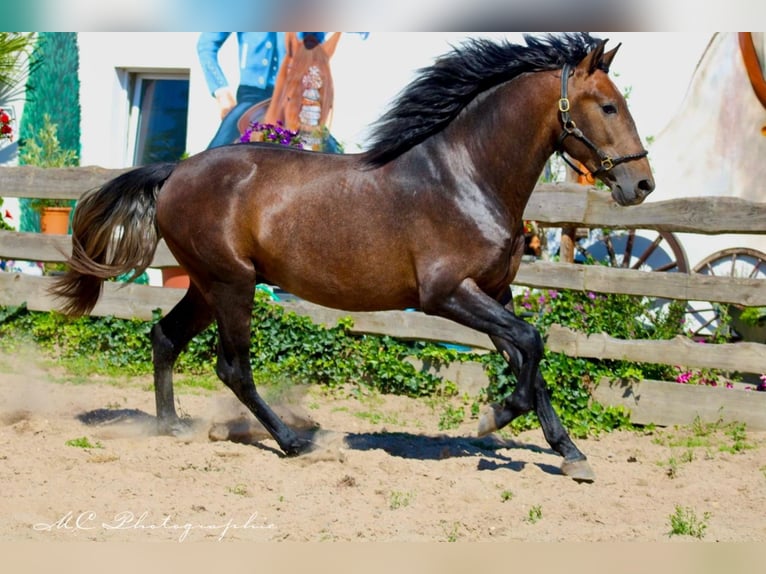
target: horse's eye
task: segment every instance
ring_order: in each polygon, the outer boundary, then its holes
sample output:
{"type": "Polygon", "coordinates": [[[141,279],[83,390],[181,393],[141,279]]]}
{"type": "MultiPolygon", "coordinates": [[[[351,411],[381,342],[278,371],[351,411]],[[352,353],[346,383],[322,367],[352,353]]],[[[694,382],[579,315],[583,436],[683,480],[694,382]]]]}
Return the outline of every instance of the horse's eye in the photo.
{"type": "Polygon", "coordinates": [[[602,107],[603,112],[608,115],[615,114],[618,112],[617,107],[613,104],[604,104],[602,107]]]}

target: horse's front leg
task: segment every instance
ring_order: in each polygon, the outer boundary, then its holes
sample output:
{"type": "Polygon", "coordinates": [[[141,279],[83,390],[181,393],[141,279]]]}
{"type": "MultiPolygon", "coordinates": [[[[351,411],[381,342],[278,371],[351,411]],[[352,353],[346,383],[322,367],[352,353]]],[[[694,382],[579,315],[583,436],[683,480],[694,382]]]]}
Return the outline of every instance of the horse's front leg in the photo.
{"type": "Polygon", "coordinates": [[[513,392],[502,401],[491,405],[489,410],[480,417],[478,432],[479,436],[487,435],[503,427],[519,416],[534,409],[539,420],[545,437],[550,446],[563,457],[562,472],[578,481],[591,482],[595,477],[586,457],[572,441],[552,406],[546,384],[538,366],[532,388],[520,384],[523,379],[519,365],[525,363],[522,353],[509,341],[500,338],[492,337],[493,341],[516,376],[517,384],[513,392]]]}
{"type": "Polygon", "coordinates": [[[479,434],[487,434],[504,426],[518,416],[534,409],[542,426],[544,435],[553,449],[564,457],[562,471],[576,480],[592,481],[594,477],[584,454],[575,446],[552,407],[545,383],[539,371],[539,366],[543,353],[543,343],[538,331],[525,321],[517,317],[507,308],[481,291],[471,279],[462,282],[458,288],[439,302],[433,301],[423,310],[441,315],[488,334],[517,376],[517,384],[514,392],[501,403],[493,406],[490,412],[481,419],[479,434]]]}

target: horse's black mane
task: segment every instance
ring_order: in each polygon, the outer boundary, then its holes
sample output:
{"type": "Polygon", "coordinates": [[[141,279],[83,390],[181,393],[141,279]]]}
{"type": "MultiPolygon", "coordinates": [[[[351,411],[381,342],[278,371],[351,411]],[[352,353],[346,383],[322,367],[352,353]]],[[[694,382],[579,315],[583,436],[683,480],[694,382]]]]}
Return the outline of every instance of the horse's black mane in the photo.
{"type": "Polygon", "coordinates": [[[365,163],[372,167],[383,165],[445,127],[481,92],[524,73],[560,69],[566,64],[576,65],[594,48],[603,42],[586,33],[536,37],[524,35],[526,45],[513,44],[507,41],[497,43],[487,39],[472,39],[436,60],[433,65],[420,70],[418,77],[401,92],[391,109],[374,124],[370,147],[364,156],[365,163]]]}

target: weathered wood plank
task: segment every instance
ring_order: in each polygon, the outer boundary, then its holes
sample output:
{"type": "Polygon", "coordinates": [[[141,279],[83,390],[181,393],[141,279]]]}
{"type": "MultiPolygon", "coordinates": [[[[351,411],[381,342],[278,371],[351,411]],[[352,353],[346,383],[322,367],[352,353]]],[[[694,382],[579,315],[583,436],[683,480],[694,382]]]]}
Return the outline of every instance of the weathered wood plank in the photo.
{"type": "MultiPolygon", "coordinates": [[[[766,233],[766,204],[728,197],[685,198],[656,202],[649,201],[638,206],[621,207],[612,200],[608,192],[569,182],[538,184],[532,195],[523,216],[549,226],[573,226],[642,229],[709,234],[732,233],[766,233]]],[[[0,167],[0,197],[49,197],[75,199],[87,190],[98,186],[132,168],[108,169],[94,166],[70,168],[40,168],[31,166],[0,167]]]]}
{"type": "MultiPolygon", "coordinates": [[[[23,260],[49,262],[64,262],[71,251],[71,235],[52,235],[26,232],[4,231],[0,230],[0,259],[23,260]]],[[[177,262],[169,250],[164,240],[160,240],[151,267],[160,267],[177,266],[177,262]]]]}
{"type": "Polygon", "coordinates": [[[132,168],[109,169],[95,166],[60,168],[42,168],[33,166],[0,167],[0,196],[7,197],[53,198],[64,199],[77,199],[87,190],[98,186],[132,168]]]}
{"type": "MultiPolygon", "coordinates": [[[[551,326],[546,344],[549,350],[573,356],[666,364],[682,364],[687,367],[709,368],[752,373],[766,373],[766,345],[742,342],[733,344],[707,345],[692,342],[682,337],[667,341],[628,341],[616,339],[604,334],[587,336],[559,326],[551,326]]],[[[279,303],[286,309],[311,318],[315,323],[333,327],[343,318],[351,317],[354,324],[352,332],[387,335],[405,339],[439,341],[492,351],[494,347],[486,335],[448,320],[415,312],[393,311],[365,313],[355,313],[323,307],[303,301],[279,303]]],[[[101,299],[92,314],[151,320],[155,308],[167,312],[181,299],[184,290],[107,282],[101,299]]],[[[0,305],[7,306],[17,305],[25,301],[30,309],[44,311],[54,309],[56,301],[46,292],[52,280],[48,277],[34,277],[21,274],[0,273],[0,305]]]]}
{"type": "MultiPolygon", "coordinates": [[[[134,318],[150,321],[154,309],[161,309],[163,313],[168,312],[181,298],[185,291],[180,289],[170,289],[141,285],[111,282],[105,282],[102,296],[91,314],[97,316],[112,316],[129,319],[134,318]]],[[[47,292],[53,281],[52,277],[38,277],[15,273],[0,273],[0,306],[13,306],[25,303],[30,310],[41,311],[49,311],[57,308],[57,303],[54,297],[47,292]]]]}
{"type": "Polygon", "coordinates": [[[638,424],[655,424],[661,426],[684,425],[692,424],[697,416],[704,423],[714,423],[718,421],[746,423],[748,430],[766,430],[766,393],[735,389],[729,389],[646,380],[633,382],[603,378],[593,393],[593,398],[603,404],[611,406],[626,406],[631,412],[631,422],[638,424]]]}
{"type": "Polygon", "coordinates": [[[761,234],[766,232],[766,203],[749,201],[731,197],[695,197],[653,202],[650,197],[646,203],[629,207],[622,207],[615,203],[608,192],[571,183],[538,184],[532,195],[524,213],[524,218],[535,220],[548,226],[560,226],[573,225],[585,227],[604,227],[616,229],[651,229],[660,231],[685,232],[704,234],[743,233],[761,234]]]}
{"type": "Polygon", "coordinates": [[[352,332],[357,333],[387,335],[402,339],[446,342],[481,349],[491,349],[495,348],[488,336],[484,334],[444,318],[426,315],[422,313],[405,311],[349,312],[320,306],[304,301],[278,303],[288,310],[309,317],[316,323],[327,326],[335,326],[341,318],[350,317],[353,321],[352,332]]]}
{"type": "Polygon", "coordinates": [[[670,340],[625,340],[617,339],[605,334],[586,335],[558,325],[553,325],[549,330],[546,344],[549,350],[575,357],[621,360],[636,362],[664,364],[698,368],[713,368],[722,370],[757,374],[766,372],[766,345],[748,342],[720,344],[709,344],[697,343],[687,338],[680,336],[670,340]]]}
{"type": "Polygon", "coordinates": [[[746,306],[766,306],[766,290],[762,279],[735,278],[711,276],[699,274],[662,273],[613,268],[597,265],[584,265],[555,262],[536,261],[532,263],[522,263],[513,284],[536,287],[637,295],[688,301],[712,301],[739,304],[746,306]]]}
{"type": "MultiPolygon", "coordinates": [[[[355,333],[387,335],[403,339],[439,341],[483,349],[494,349],[490,339],[484,334],[440,317],[429,316],[419,312],[395,311],[356,313],[324,307],[304,301],[277,302],[287,310],[311,318],[315,323],[331,327],[336,325],[342,319],[351,317],[354,325],[351,331],[355,333]]],[[[120,283],[105,282],[102,296],[91,314],[97,316],[113,316],[121,318],[151,320],[154,309],[160,309],[163,314],[168,312],[182,297],[186,290],[120,283]]],[[[38,277],[15,273],[0,273],[0,306],[13,306],[26,302],[29,309],[37,311],[48,311],[56,308],[56,300],[46,292],[54,279],[50,277],[38,277]]]]}
{"type": "MultiPolygon", "coordinates": [[[[665,273],[655,273],[626,269],[614,269],[609,267],[536,261],[532,263],[523,262],[513,284],[542,288],[564,289],[649,296],[670,299],[712,301],[750,306],[766,306],[766,290],[762,279],[730,278],[697,274],[665,273]]],[[[66,254],[71,253],[71,239],[67,236],[54,236],[31,233],[0,231],[0,258],[4,259],[55,262],[63,262],[66,254]]],[[[164,267],[178,265],[165,243],[161,240],[152,263],[152,267],[164,267]]]]}

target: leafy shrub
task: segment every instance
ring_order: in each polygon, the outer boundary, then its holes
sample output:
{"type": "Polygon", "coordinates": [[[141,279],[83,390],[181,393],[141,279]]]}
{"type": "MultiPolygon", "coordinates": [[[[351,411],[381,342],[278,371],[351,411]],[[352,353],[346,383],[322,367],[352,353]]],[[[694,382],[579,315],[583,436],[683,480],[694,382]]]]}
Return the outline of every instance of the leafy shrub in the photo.
{"type": "MultiPolygon", "coordinates": [[[[424,397],[439,392],[453,392],[452,388],[436,376],[420,371],[403,359],[421,352],[432,358],[440,353],[429,345],[405,344],[390,337],[359,336],[349,333],[349,321],[342,321],[336,326],[328,329],[315,325],[309,318],[296,315],[268,302],[266,294],[259,292],[255,298],[251,339],[251,362],[254,372],[262,379],[289,377],[296,383],[314,382],[333,387],[349,384],[375,387],[382,392],[424,397]]],[[[112,317],[85,317],[72,319],[54,312],[48,313],[30,312],[22,307],[0,313],[0,339],[4,348],[12,348],[23,341],[32,342],[72,370],[79,371],[88,368],[92,371],[102,373],[146,374],[152,372],[150,334],[152,322],[119,319],[112,317]]],[[[176,369],[180,373],[207,374],[215,369],[217,338],[215,327],[211,326],[192,340],[177,362],[176,369]]]]}

